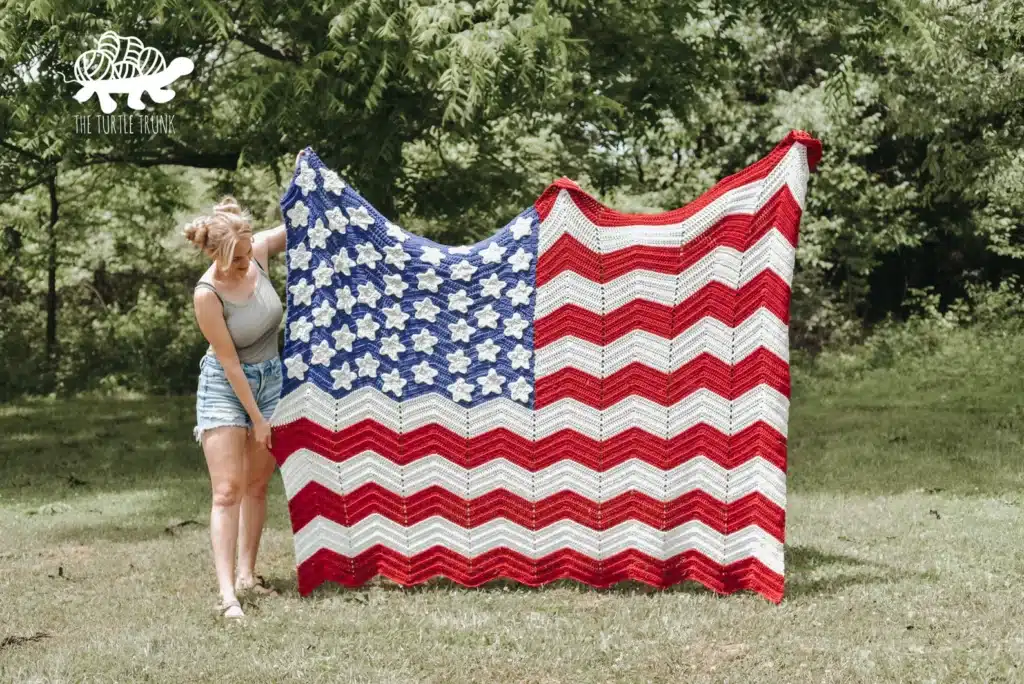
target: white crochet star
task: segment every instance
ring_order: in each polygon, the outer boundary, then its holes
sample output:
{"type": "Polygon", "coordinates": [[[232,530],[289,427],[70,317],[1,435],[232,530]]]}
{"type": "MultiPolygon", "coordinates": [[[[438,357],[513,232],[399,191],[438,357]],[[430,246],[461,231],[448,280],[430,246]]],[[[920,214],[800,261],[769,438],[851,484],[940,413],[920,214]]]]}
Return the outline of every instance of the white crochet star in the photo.
{"type": "Polygon", "coordinates": [[[360,205],[360,206],[353,208],[348,208],[347,211],[350,225],[356,225],[362,229],[365,230],[375,222],[373,218],[365,207],[360,205]]]}
{"type": "Polygon", "coordinates": [[[529,327],[529,321],[525,320],[519,313],[515,313],[513,316],[504,320],[504,335],[518,339],[522,339],[524,331],[529,327]]]}
{"type": "Polygon", "coordinates": [[[432,323],[436,321],[436,315],[440,312],[440,308],[435,304],[431,298],[427,297],[414,303],[415,315],[415,319],[425,320],[432,323]]]}
{"type": "Polygon", "coordinates": [[[404,344],[400,341],[398,334],[393,334],[388,337],[382,338],[379,351],[381,355],[390,357],[392,361],[398,361],[399,354],[407,349],[404,344]]]}
{"type": "Polygon", "coordinates": [[[333,337],[336,349],[351,352],[353,349],[353,343],[356,339],[356,335],[350,329],[349,325],[345,324],[338,329],[332,332],[333,337]]]}
{"type": "Polygon", "coordinates": [[[317,187],[316,176],[315,170],[311,168],[305,160],[301,160],[299,170],[295,178],[295,183],[302,191],[302,196],[307,196],[309,192],[315,191],[317,187]]]}
{"type": "Polygon", "coordinates": [[[457,246],[455,247],[450,247],[448,251],[450,254],[461,255],[465,255],[470,254],[472,250],[472,246],[457,246]]]}
{"type": "Polygon", "coordinates": [[[295,378],[303,381],[305,372],[310,368],[303,360],[301,354],[296,354],[284,360],[284,364],[287,370],[287,377],[291,378],[295,378]]]}
{"type": "Polygon", "coordinates": [[[321,260],[317,268],[313,271],[313,275],[316,287],[326,287],[330,285],[336,272],[334,268],[328,264],[326,260],[321,260]]]}
{"type": "Polygon", "coordinates": [[[330,232],[324,225],[322,219],[317,218],[314,227],[308,231],[307,235],[309,240],[310,247],[315,248],[326,249],[326,240],[330,236],[330,232]]]}
{"type": "Polygon", "coordinates": [[[471,327],[466,320],[463,318],[452,324],[449,324],[448,327],[451,332],[451,341],[463,341],[468,343],[473,332],[475,332],[475,328],[471,327]]]}
{"type": "Polygon", "coordinates": [[[339,252],[332,257],[333,265],[336,272],[347,276],[351,276],[351,268],[357,264],[352,260],[346,247],[342,247],[339,252]]]}
{"type": "Polygon", "coordinates": [[[406,321],[410,318],[409,314],[403,312],[399,304],[395,303],[393,306],[382,309],[386,317],[385,326],[388,330],[394,328],[400,330],[404,330],[406,321]]]}
{"type": "Polygon", "coordinates": [[[356,322],[357,328],[357,337],[372,340],[376,340],[376,333],[379,329],[380,325],[374,321],[371,314],[367,313],[360,319],[356,322]]]}
{"type": "Polygon", "coordinates": [[[351,291],[350,287],[346,285],[344,287],[336,289],[335,294],[338,309],[343,310],[350,315],[356,302],[356,300],[351,291]]]}
{"type": "Polygon", "coordinates": [[[451,268],[451,275],[452,279],[469,281],[474,273],[478,270],[476,266],[472,265],[468,260],[464,259],[451,268]]]}
{"type": "Polygon", "coordinates": [[[433,266],[438,267],[444,258],[443,254],[439,248],[430,246],[424,246],[420,256],[420,260],[433,266]]]}
{"type": "Polygon", "coordinates": [[[500,263],[502,256],[506,253],[506,248],[500,245],[496,242],[491,242],[487,247],[479,252],[479,254],[482,260],[482,263],[487,264],[500,263]]]}
{"type": "Polygon", "coordinates": [[[419,333],[412,336],[412,340],[414,344],[414,351],[429,354],[433,354],[435,346],[440,339],[431,333],[428,329],[422,328],[419,333]]]}
{"type": "Polygon", "coordinates": [[[313,308],[314,326],[323,327],[329,326],[335,315],[336,311],[329,301],[324,299],[319,306],[313,308]]]}
{"type": "Polygon", "coordinates": [[[406,253],[401,244],[385,246],[384,250],[386,254],[385,263],[393,265],[400,270],[404,270],[406,263],[412,258],[406,253]]]}
{"type": "Polygon", "coordinates": [[[448,309],[451,311],[458,311],[464,313],[468,313],[469,307],[473,304],[473,300],[467,294],[465,289],[459,289],[456,293],[448,295],[448,309]]]}
{"type": "Polygon", "coordinates": [[[365,242],[355,246],[358,255],[355,263],[367,265],[370,269],[376,269],[376,264],[382,257],[371,242],[365,242]]]}
{"type": "Polygon", "coordinates": [[[305,277],[302,277],[297,283],[289,287],[289,291],[293,297],[292,304],[296,306],[303,305],[311,305],[311,296],[316,289],[306,281],[305,277]]]}
{"type": "Polygon", "coordinates": [[[307,270],[312,254],[306,247],[304,242],[300,242],[297,246],[288,250],[289,262],[289,268],[293,270],[307,270]]]}
{"type": "Polygon", "coordinates": [[[348,362],[346,362],[338,369],[331,370],[331,375],[334,380],[333,389],[340,389],[351,390],[352,386],[352,382],[357,378],[356,373],[352,371],[348,362]]]}
{"type": "Polygon", "coordinates": [[[503,376],[499,375],[492,367],[485,376],[477,378],[477,382],[481,387],[483,396],[490,394],[502,394],[502,385],[506,380],[503,376]]]}
{"type": "Polygon", "coordinates": [[[386,234],[401,243],[405,241],[409,236],[397,225],[390,221],[386,221],[386,234]]]}
{"type": "Polygon", "coordinates": [[[532,230],[532,220],[522,216],[519,216],[513,224],[510,229],[514,239],[518,240],[530,234],[532,230]]]}
{"type": "Polygon", "coordinates": [[[467,373],[471,359],[465,354],[463,350],[459,349],[454,352],[447,354],[446,357],[449,363],[448,370],[451,373],[467,373]]]}
{"type": "Polygon", "coordinates": [[[292,322],[289,328],[290,332],[290,340],[295,341],[309,342],[310,338],[310,333],[313,328],[313,324],[303,315],[292,322]]]}
{"type": "Polygon", "coordinates": [[[477,324],[479,328],[489,328],[496,329],[499,317],[499,313],[495,310],[491,304],[487,304],[487,305],[475,313],[477,324]]]}
{"type": "Polygon", "coordinates": [[[320,171],[323,178],[323,186],[325,191],[333,193],[340,196],[345,188],[345,184],[340,178],[336,172],[332,170],[321,168],[320,171]]]}
{"type": "Polygon", "coordinates": [[[377,303],[381,296],[380,292],[376,288],[372,282],[368,282],[357,286],[358,293],[357,300],[360,303],[365,304],[371,308],[376,308],[377,303]]]}
{"type": "Polygon", "coordinates": [[[308,226],[309,209],[300,199],[286,212],[286,216],[291,223],[293,227],[304,227],[308,226]]]}
{"type": "Polygon", "coordinates": [[[350,365],[347,361],[338,369],[331,370],[331,375],[334,381],[333,385],[333,389],[340,389],[351,390],[353,381],[358,377],[351,369],[350,365]]]}
{"type": "Polygon", "coordinates": [[[472,393],[474,389],[472,385],[462,378],[458,378],[455,382],[448,385],[447,388],[451,393],[453,401],[457,402],[462,401],[470,402],[472,397],[472,393]]]}
{"type": "Polygon", "coordinates": [[[388,373],[382,375],[383,384],[382,391],[392,393],[396,396],[402,396],[404,386],[407,384],[407,380],[403,379],[396,368],[388,373]]]}
{"type": "Polygon", "coordinates": [[[529,269],[532,258],[531,254],[522,248],[519,248],[515,254],[507,260],[510,265],[511,265],[514,272],[525,271],[529,269]]]}
{"type": "Polygon", "coordinates": [[[418,289],[430,291],[436,293],[439,287],[443,283],[443,279],[437,275],[433,268],[429,268],[425,273],[417,274],[418,289]]]}
{"type": "Polygon", "coordinates": [[[311,356],[310,365],[319,365],[328,366],[332,357],[337,353],[328,343],[326,340],[322,340],[311,348],[311,356]]]}
{"type": "Polygon", "coordinates": [[[366,352],[363,357],[358,358],[355,362],[358,369],[358,377],[376,377],[380,362],[376,359],[368,352],[366,352]]]}
{"type": "Polygon", "coordinates": [[[401,298],[408,285],[399,274],[385,275],[383,278],[386,284],[384,294],[392,296],[396,298],[401,298]]]}
{"type": "Polygon", "coordinates": [[[489,296],[495,298],[499,298],[507,284],[499,278],[497,274],[491,274],[489,277],[481,281],[482,287],[482,294],[485,296],[489,296]]]}
{"type": "Polygon", "coordinates": [[[326,211],[325,214],[328,220],[328,228],[332,231],[341,234],[345,234],[349,223],[348,219],[338,207],[333,207],[326,211]]]}
{"type": "Polygon", "coordinates": [[[414,381],[418,384],[423,384],[434,385],[434,379],[439,372],[431,366],[428,362],[422,360],[422,362],[411,367],[414,375],[414,381]]]}
{"type": "Polygon", "coordinates": [[[485,362],[489,362],[493,363],[497,362],[497,355],[501,348],[491,339],[486,339],[484,342],[476,345],[476,349],[478,354],[478,361],[485,362]]]}
{"type": "Polygon", "coordinates": [[[532,352],[524,348],[522,344],[517,344],[514,349],[507,352],[506,355],[510,361],[512,369],[521,368],[525,369],[529,368],[532,352]]]}
{"type": "Polygon", "coordinates": [[[524,403],[528,403],[532,389],[529,382],[524,377],[520,376],[516,381],[512,382],[509,386],[511,398],[516,401],[520,401],[524,403]]]}
{"type": "Polygon", "coordinates": [[[525,281],[519,280],[516,286],[507,293],[513,307],[520,305],[528,305],[530,300],[530,296],[534,288],[527,285],[525,281]]]}

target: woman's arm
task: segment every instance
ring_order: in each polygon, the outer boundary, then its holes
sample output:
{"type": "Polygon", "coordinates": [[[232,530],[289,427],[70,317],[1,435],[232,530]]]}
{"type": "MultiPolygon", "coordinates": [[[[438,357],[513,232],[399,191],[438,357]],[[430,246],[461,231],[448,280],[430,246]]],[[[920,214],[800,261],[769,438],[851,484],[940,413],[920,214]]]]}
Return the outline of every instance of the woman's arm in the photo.
{"type": "Polygon", "coordinates": [[[254,425],[258,425],[260,420],[264,420],[238,358],[236,349],[223,317],[222,305],[215,293],[205,288],[198,288],[194,295],[194,306],[196,318],[201,331],[212,346],[218,360],[225,370],[225,375],[248,414],[254,425]]]}
{"type": "Polygon", "coordinates": [[[268,269],[269,258],[285,250],[286,246],[286,230],[283,223],[275,228],[257,232],[253,236],[253,256],[264,266],[264,270],[268,269]]]}

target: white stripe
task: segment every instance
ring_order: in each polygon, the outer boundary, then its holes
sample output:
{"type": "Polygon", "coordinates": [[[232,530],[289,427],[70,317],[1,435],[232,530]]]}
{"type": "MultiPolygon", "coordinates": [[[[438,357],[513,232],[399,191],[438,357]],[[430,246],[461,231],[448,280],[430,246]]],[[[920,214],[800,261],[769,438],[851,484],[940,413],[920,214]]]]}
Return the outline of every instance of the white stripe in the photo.
{"type": "Polygon", "coordinates": [[[306,382],[280,400],[270,421],[273,426],[283,425],[304,417],[333,432],[341,431],[365,419],[372,419],[398,433],[406,433],[428,424],[438,423],[458,434],[474,437],[500,427],[527,438],[542,439],[563,430],[572,430],[596,440],[607,440],[625,430],[637,427],[660,438],[671,438],[702,422],[726,434],[736,434],[762,419],[784,437],[787,433],[789,399],[767,385],[757,385],[732,402],[708,389],[698,389],[668,408],[642,397],[630,396],[603,410],[596,409],[568,397],[533,412],[526,406],[506,398],[498,398],[468,409],[459,406],[450,399],[435,393],[426,394],[400,403],[372,387],[362,388],[337,400],[310,382],[306,382]]]}
{"type": "Polygon", "coordinates": [[[681,222],[656,226],[634,225],[603,227],[594,224],[578,207],[567,190],[560,191],[548,215],[540,226],[538,248],[540,254],[546,252],[562,235],[569,234],[593,251],[604,254],[632,246],[676,247],[691,241],[731,214],[749,215],[755,213],[780,189],[786,184],[801,209],[805,206],[806,187],[809,174],[806,146],[795,142],[775,167],[765,178],[742,185],[723,194],[693,215],[681,222]]]}
{"type": "Polygon", "coordinates": [[[703,354],[709,354],[729,365],[737,364],[762,347],[785,362],[789,361],[788,326],[770,311],[762,308],[734,328],[713,317],[705,317],[671,340],[642,330],[635,330],[603,346],[571,336],[563,337],[535,351],[535,377],[540,378],[553,374],[565,368],[576,368],[596,378],[608,377],[630,364],[638,362],[662,373],[673,372],[703,354]]]}
{"type": "Polygon", "coordinates": [[[627,550],[637,550],[659,560],[665,560],[690,550],[697,550],[718,564],[727,564],[750,557],[756,558],[773,571],[783,574],[783,544],[755,524],[730,534],[722,534],[699,521],[691,521],[668,530],[659,530],[638,521],[626,521],[606,530],[595,530],[570,520],[561,520],[539,530],[533,531],[504,519],[495,519],[474,528],[465,528],[441,517],[436,516],[407,527],[378,514],[372,514],[348,528],[318,515],[294,535],[297,564],[301,564],[319,550],[328,549],[347,557],[355,556],[376,545],[382,545],[402,555],[411,556],[438,546],[472,559],[497,548],[508,548],[529,558],[538,559],[560,550],[570,549],[596,560],[603,560],[627,550]]]}
{"type": "Polygon", "coordinates": [[[474,499],[502,489],[533,503],[565,491],[572,492],[597,503],[603,503],[629,491],[640,492],[660,501],[671,501],[691,491],[702,491],[724,503],[732,503],[752,493],[760,493],[783,509],[786,503],[785,473],[764,458],[756,457],[732,469],[726,469],[705,456],[696,457],[665,471],[638,459],[631,459],[601,473],[571,460],[560,461],[534,472],[503,459],[496,459],[474,468],[464,468],[439,455],[425,456],[403,466],[369,450],[337,463],[309,449],[301,449],[288,457],[281,469],[286,494],[289,500],[314,481],[339,495],[349,494],[366,484],[376,484],[406,498],[430,487],[439,487],[463,498],[474,499]]]}
{"type": "Polygon", "coordinates": [[[534,316],[537,320],[571,304],[597,314],[608,313],[636,300],[644,300],[667,306],[677,305],[712,283],[717,282],[733,290],[740,288],[767,270],[773,271],[788,284],[792,278],[795,250],[779,230],[771,229],[758,242],[745,252],[728,247],[717,247],[680,274],[668,274],[639,269],[625,273],[602,285],[572,271],[563,271],[538,289],[534,316]]]}

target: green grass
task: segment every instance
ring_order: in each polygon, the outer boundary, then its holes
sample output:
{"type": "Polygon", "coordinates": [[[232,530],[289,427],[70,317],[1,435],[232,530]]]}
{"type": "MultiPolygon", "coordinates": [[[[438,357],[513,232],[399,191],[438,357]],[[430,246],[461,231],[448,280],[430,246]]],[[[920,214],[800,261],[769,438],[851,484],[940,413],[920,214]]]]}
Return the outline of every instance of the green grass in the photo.
{"type": "Polygon", "coordinates": [[[952,334],[935,355],[845,377],[806,370],[795,372],[791,416],[785,600],[779,607],[749,593],[722,598],[690,583],[661,593],[628,583],[603,592],[563,581],[537,590],[500,582],[470,591],[440,580],[407,590],[381,581],[356,591],[324,586],[305,599],[296,595],[290,526],[279,476],[273,484],[260,570],[283,595],[249,600],[245,624],[224,624],[213,617],[215,588],[207,529],[209,493],[202,453],[190,437],[195,398],[36,400],[0,406],[0,679],[19,682],[605,682],[890,682],[1024,681],[1024,608],[1019,589],[1024,571],[1024,339],[952,334]],[[33,642],[8,639],[46,634],[33,642]]]}

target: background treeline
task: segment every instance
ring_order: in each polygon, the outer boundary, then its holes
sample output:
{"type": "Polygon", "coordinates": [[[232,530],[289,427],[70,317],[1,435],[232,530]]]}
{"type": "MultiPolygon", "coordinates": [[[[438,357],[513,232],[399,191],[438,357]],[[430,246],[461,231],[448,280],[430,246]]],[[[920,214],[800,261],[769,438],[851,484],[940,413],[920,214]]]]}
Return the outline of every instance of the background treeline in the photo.
{"type": "MultiPolygon", "coordinates": [[[[229,191],[252,210],[258,229],[280,224],[278,202],[298,150],[309,144],[377,207],[412,230],[455,245],[485,237],[534,200],[550,181],[564,174],[623,210],[651,211],[682,206],[718,180],[764,155],[791,128],[804,128],[823,140],[824,156],[812,180],[801,234],[793,296],[792,339],[798,361],[826,365],[853,358],[846,368],[894,362],[908,349],[926,352],[952,326],[1002,331],[1021,322],[1024,225],[1024,2],[809,1],[805,2],[571,0],[203,2],[152,0],[129,4],[57,0],[9,1],[0,13],[0,400],[28,393],[116,390],[192,392],[204,343],[191,314],[192,285],[207,264],[180,237],[180,224],[229,191]],[[178,96],[148,113],[175,115],[173,135],[77,134],[74,116],[100,112],[95,100],[76,103],[72,64],[107,29],[138,37],[167,57],[189,56],[197,69],[174,85],[178,96]]],[[[276,279],[283,292],[283,261],[277,260],[276,279]]]]}

